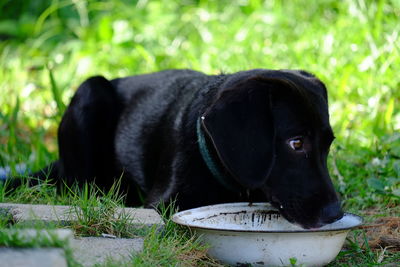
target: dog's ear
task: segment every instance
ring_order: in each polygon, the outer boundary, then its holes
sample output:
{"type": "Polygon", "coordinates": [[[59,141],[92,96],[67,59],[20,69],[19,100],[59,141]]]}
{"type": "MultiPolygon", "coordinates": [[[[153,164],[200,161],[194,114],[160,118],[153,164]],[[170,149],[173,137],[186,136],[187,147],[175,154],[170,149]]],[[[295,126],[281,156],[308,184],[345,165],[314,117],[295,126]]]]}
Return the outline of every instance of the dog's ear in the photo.
{"type": "Polygon", "coordinates": [[[251,189],[259,187],[265,183],[268,177],[274,163],[274,145],[275,133],[271,109],[271,101],[270,90],[271,84],[267,84],[256,79],[251,79],[240,84],[231,89],[225,90],[204,114],[203,127],[211,140],[223,165],[240,184],[251,189]]]}
{"type": "Polygon", "coordinates": [[[204,113],[203,127],[211,140],[221,162],[234,178],[242,185],[248,188],[253,189],[264,185],[268,178],[275,161],[275,126],[282,122],[285,118],[278,119],[279,110],[276,106],[277,102],[284,102],[286,107],[300,105],[303,117],[307,118],[307,122],[321,128],[329,128],[329,113],[327,107],[327,95],[325,86],[314,76],[303,71],[276,71],[270,72],[265,75],[252,77],[223,90],[222,92],[204,113]]]}

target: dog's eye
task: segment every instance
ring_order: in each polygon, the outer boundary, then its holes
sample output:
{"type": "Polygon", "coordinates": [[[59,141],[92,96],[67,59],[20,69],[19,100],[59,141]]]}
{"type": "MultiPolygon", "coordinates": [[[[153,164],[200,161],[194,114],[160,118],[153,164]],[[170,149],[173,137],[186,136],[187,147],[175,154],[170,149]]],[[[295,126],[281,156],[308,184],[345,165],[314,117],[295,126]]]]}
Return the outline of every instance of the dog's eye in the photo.
{"type": "Polygon", "coordinates": [[[289,141],[289,143],[290,147],[294,150],[296,151],[300,151],[303,150],[303,139],[301,138],[296,138],[289,141]]]}

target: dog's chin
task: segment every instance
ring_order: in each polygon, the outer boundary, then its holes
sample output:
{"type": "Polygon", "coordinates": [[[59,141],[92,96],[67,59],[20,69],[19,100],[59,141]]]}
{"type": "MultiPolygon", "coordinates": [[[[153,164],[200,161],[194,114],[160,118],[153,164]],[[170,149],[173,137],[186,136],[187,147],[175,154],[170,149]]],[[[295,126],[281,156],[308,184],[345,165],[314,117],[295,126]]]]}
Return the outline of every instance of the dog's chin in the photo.
{"type": "Polygon", "coordinates": [[[311,229],[309,230],[317,229],[327,224],[328,223],[324,223],[317,217],[313,217],[315,218],[302,216],[300,215],[304,213],[300,211],[293,211],[285,210],[282,205],[278,202],[271,201],[272,206],[278,209],[281,214],[285,219],[291,223],[298,225],[303,228],[306,229],[311,229]]]}
{"type": "Polygon", "coordinates": [[[290,222],[299,226],[305,229],[311,229],[309,230],[317,229],[325,225],[325,223],[322,223],[318,218],[311,220],[309,219],[311,218],[297,218],[291,215],[283,210],[280,211],[283,217],[290,222]]]}

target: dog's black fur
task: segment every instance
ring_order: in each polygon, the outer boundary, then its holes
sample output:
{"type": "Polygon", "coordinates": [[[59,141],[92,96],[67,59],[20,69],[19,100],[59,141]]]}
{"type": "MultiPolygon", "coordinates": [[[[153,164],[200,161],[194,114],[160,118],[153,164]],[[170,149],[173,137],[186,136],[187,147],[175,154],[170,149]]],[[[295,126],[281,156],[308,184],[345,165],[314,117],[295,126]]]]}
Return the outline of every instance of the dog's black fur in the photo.
{"type": "Polygon", "coordinates": [[[115,179],[123,175],[123,187],[129,190],[127,201],[132,205],[139,204],[137,186],[146,196],[145,207],[156,206],[160,201],[168,202],[175,197],[180,210],[211,204],[241,201],[270,201],[288,220],[298,223],[306,228],[317,227],[335,220],[342,216],[339,202],[328,173],[326,161],[330,145],[334,137],[329,122],[327,92],[323,83],[314,76],[304,71],[274,70],[257,69],[228,75],[224,74],[211,76],[191,70],[169,70],[151,74],[108,80],[100,76],[90,78],[79,87],[63,117],[58,131],[59,159],[48,167],[51,177],[71,183],[95,180],[100,187],[109,188],[115,179]],[[227,179],[237,190],[231,190],[212,175],[200,153],[196,124],[201,119],[201,132],[205,135],[207,146],[215,163],[227,179]]]}

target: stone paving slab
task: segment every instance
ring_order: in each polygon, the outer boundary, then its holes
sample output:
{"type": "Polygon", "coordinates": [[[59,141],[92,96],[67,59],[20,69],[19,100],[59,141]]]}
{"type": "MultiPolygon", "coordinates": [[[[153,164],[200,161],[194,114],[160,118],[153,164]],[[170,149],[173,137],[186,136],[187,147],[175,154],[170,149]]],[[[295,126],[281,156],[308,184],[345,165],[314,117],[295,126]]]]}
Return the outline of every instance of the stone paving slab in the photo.
{"type": "MultiPolygon", "coordinates": [[[[0,247],[0,267],[6,266],[8,267],[31,266],[37,267],[41,266],[50,267],[67,266],[64,253],[64,248],[71,248],[75,260],[83,266],[86,267],[104,263],[111,258],[113,262],[128,262],[133,254],[140,252],[143,248],[143,238],[130,238],[132,239],[120,238],[88,237],[73,237],[73,232],[68,229],[54,229],[50,230],[42,229],[0,229],[0,235],[4,238],[11,240],[8,247],[0,247]],[[63,246],[63,248],[49,248],[44,249],[32,248],[23,248],[11,247],[15,241],[21,246],[30,246],[34,245],[40,247],[47,246],[63,246]]],[[[7,245],[7,243],[1,245],[7,245]]]]}
{"type": "Polygon", "coordinates": [[[92,265],[104,263],[111,257],[113,261],[124,262],[128,262],[133,254],[140,252],[143,248],[143,238],[126,239],[122,238],[110,239],[112,238],[92,237],[85,237],[81,238],[77,238],[72,240],[71,246],[73,250],[74,259],[85,267],[94,266],[92,265]]]}
{"type": "MultiPolygon", "coordinates": [[[[0,203],[0,210],[10,213],[12,216],[15,222],[34,223],[39,221],[45,223],[53,223],[65,225],[68,225],[77,220],[76,215],[74,211],[74,207],[69,206],[51,205],[34,205],[26,204],[4,203],[0,203]]],[[[164,224],[162,219],[158,213],[154,209],[132,208],[118,208],[115,215],[117,217],[123,214],[130,217],[130,225],[140,225],[149,227],[155,225],[161,228],[164,224]]]]}
{"type": "Polygon", "coordinates": [[[67,263],[64,252],[63,248],[14,248],[0,247],[0,267],[27,267],[25,266],[34,267],[67,267],[67,263]]]}
{"type": "MultiPolygon", "coordinates": [[[[120,238],[90,237],[73,237],[73,231],[66,229],[46,230],[24,229],[5,229],[0,231],[6,231],[18,233],[18,238],[28,241],[33,240],[39,236],[55,236],[60,240],[65,241],[72,250],[74,259],[85,267],[103,263],[110,259],[120,262],[128,261],[133,254],[140,252],[143,248],[143,238],[139,237],[130,239],[120,238]]],[[[7,203],[0,203],[0,214],[3,216],[10,214],[15,222],[27,224],[39,222],[69,225],[76,220],[76,215],[72,211],[74,207],[66,206],[35,205],[7,203]]],[[[64,253],[62,248],[48,248],[44,249],[30,248],[23,249],[8,247],[0,249],[0,267],[5,266],[15,267],[24,266],[42,266],[47,267],[60,266],[62,267],[67,266],[64,253]],[[15,262],[8,260],[15,257],[15,262]]],[[[151,209],[144,209],[127,208],[123,209],[118,209],[115,215],[117,217],[122,214],[129,217],[132,228],[140,229],[154,225],[161,228],[164,224],[157,212],[151,209]]],[[[112,237],[110,234],[105,236],[112,237]]]]}

